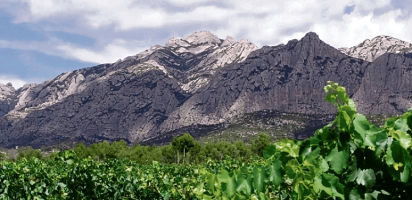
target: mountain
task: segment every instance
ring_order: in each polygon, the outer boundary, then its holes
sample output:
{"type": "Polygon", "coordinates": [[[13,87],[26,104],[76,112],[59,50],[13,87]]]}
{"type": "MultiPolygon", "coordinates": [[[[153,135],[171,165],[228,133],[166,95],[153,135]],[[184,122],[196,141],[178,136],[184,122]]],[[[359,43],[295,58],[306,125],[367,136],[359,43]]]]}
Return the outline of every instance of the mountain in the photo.
{"type": "Polygon", "coordinates": [[[386,53],[371,62],[349,56],[322,41],[315,32],[307,33],[301,40],[291,40],[285,45],[258,48],[246,39],[236,41],[229,36],[224,40],[207,31],[201,31],[180,39],[172,37],[165,46],[156,45],[145,51],[110,64],[105,64],[64,73],[53,79],[40,84],[28,84],[17,90],[11,88],[2,90],[0,104],[9,105],[7,114],[0,118],[0,146],[9,147],[30,145],[34,147],[47,146],[66,141],[82,141],[88,144],[104,140],[114,140],[123,139],[129,143],[159,144],[169,142],[172,137],[187,131],[197,137],[202,137],[213,133],[217,135],[236,129],[235,137],[244,137],[263,130],[274,136],[303,138],[308,137],[317,129],[333,119],[336,110],[324,100],[324,86],[328,80],[337,82],[345,87],[361,113],[366,114],[400,114],[412,106],[412,65],[412,54],[403,53],[397,54],[386,53]]]}
{"type": "Polygon", "coordinates": [[[324,93],[323,88],[327,80],[335,81],[347,86],[349,94],[353,94],[358,88],[361,82],[361,75],[368,64],[359,59],[354,59],[341,53],[332,47],[326,44],[314,33],[308,33],[303,39],[290,41],[286,44],[273,47],[265,47],[251,53],[247,59],[243,62],[230,65],[216,73],[208,85],[203,87],[174,112],[162,126],[166,132],[182,126],[187,126],[202,122],[202,124],[215,124],[240,114],[254,112],[262,110],[276,110],[291,113],[314,114],[331,114],[336,111],[324,101],[324,93]]]}
{"type": "Polygon", "coordinates": [[[360,58],[365,60],[371,62],[378,58],[380,56],[386,53],[412,53],[412,44],[389,36],[385,36],[381,35],[383,36],[378,36],[370,40],[368,39],[356,46],[349,48],[339,48],[340,51],[352,57],[360,58]]]}
{"type": "Polygon", "coordinates": [[[112,64],[106,64],[64,73],[51,80],[46,81],[40,84],[27,84],[23,87],[7,95],[12,94],[15,98],[16,106],[2,100],[3,107],[8,107],[8,113],[0,119],[0,145],[16,142],[11,144],[22,145],[26,144],[43,145],[54,144],[67,139],[78,138],[89,143],[103,138],[109,140],[123,138],[129,141],[142,140],[148,137],[149,131],[155,130],[158,125],[163,122],[169,113],[180,105],[193,93],[203,85],[207,84],[209,80],[217,70],[233,62],[240,62],[246,59],[248,54],[257,49],[257,46],[245,39],[238,41],[229,36],[224,41],[207,31],[200,31],[181,39],[171,38],[165,46],[156,45],[145,51],[112,64]],[[128,107],[126,116],[123,111],[128,107]],[[83,135],[92,135],[89,138],[83,135]]]}

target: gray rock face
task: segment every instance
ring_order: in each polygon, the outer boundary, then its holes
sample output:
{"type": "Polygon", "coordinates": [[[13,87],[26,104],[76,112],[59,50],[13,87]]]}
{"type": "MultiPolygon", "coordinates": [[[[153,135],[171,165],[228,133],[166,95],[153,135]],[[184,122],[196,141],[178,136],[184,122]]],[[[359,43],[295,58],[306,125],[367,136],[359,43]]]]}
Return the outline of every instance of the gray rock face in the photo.
{"type": "Polygon", "coordinates": [[[238,42],[235,41],[232,37],[228,36],[221,45],[212,52],[201,58],[199,63],[192,67],[188,70],[188,74],[189,82],[181,84],[183,89],[192,93],[207,83],[217,70],[223,67],[232,63],[238,63],[244,61],[250,53],[258,49],[258,47],[246,39],[243,39],[238,42]]]}
{"type": "Polygon", "coordinates": [[[358,89],[368,63],[360,59],[355,59],[347,56],[321,41],[315,33],[309,33],[299,41],[295,40],[289,41],[287,45],[282,45],[274,47],[265,47],[251,53],[244,62],[230,65],[217,72],[209,83],[200,89],[166,120],[161,127],[161,131],[165,132],[199,123],[204,124],[216,124],[224,122],[232,117],[244,113],[249,113],[264,110],[276,110],[284,112],[311,114],[332,114],[337,111],[330,105],[324,101],[325,94],[323,88],[328,80],[335,81],[346,87],[349,95],[353,95],[358,89]]]}
{"type": "MultiPolygon", "coordinates": [[[[1,101],[5,115],[0,120],[0,145],[31,145],[35,146],[48,145],[70,139],[82,140],[89,143],[104,139],[111,140],[117,137],[126,139],[128,141],[142,141],[147,139],[158,130],[158,126],[197,89],[207,83],[218,67],[245,59],[250,52],[257,49],[256,45],[244,40],[237,42],[231,38],[229,44],[220,47],[222,41],[210,32],[202,31],[188,36],[183,39],[172,38],[165,47],[156,45],[147,50],[136,55],[127,57],[116,62],[64,73],[53,79],[40,84],[28,84],[16,91],[2,85],[1,101]],[[120,127],[114,116],[104,117],[102,111],[88,110],[98,105],[111,105],[113,98],[109,97],[113,90],[118,91],[115,96],[123,96],[122,104],[137,108],[132,112],[137,116],[119,120],[128,122],[120,127]],[[125,89],[128,82],[134,82],[140,87],[147,86],[150,90],[139,89],[135,94],[129,93],[133,89],[125,89]],[[100,135],[92,128],[93,124],[98,124],[99,129],[100,135]],[[124,99],[137,98],[136,105],[124,99]],[[122,131],[120,135],[112,134],[113,129],[117,132],[122,131]],[[95,90],[96,85],[105,85],[106,86],[95,90]],[[88,104],[87,110],[83,107],[82,103],[88,104]],[[83,123],[87,119],[91,119],[90,123],[83,123]],[[74,124],[84,124],[80,126],[74,124]]],[[[108,107],[104,107],[109,112],[114,109],[108,107]]]]}
{"type": "Polygon", "coordinates": [[[9,147],[30,145],[36,147],[51,145],[69,140],[80,140],[89,144],[97,141],[123,139],[132,143],[149,143],[157,138],[166,138],[168,133],[175,133],[189,126],[191,131],[205,133],[225,124],[231,124],[237,116],[247,113],[257,113],[268,110],[283,113],[293,113],[310,116],[335,114],[335,109],[324,101],[325,94],[323,88],[329,79],[346,87],[348,93],[354,100],[361,114],[400,114],[411,106],[412,82],[411,77],[411,54],[384,54],[371,63],[360,59],[351,57],[325,43],[314,33],[308,33],[300,40],[291,40],[285,45],[259,48],[245,39],[236,42],[231,36],[222,41],[209,32],[199,32],[181,39],[172,38],[164,47],[156,45],[148,50],[113,63],[64,73],[53,79],[40,84],[28,84],[16,91],[0,84],[0,103],[9,106],[5,111],[6,115],[0,117],[0,146],[9,147]]]}
{"type": "Polygon", "coordinates": [[[110,65],[101,65],[94,67],[90,67],[79,70],[64,73],[51,80],[46,81],[40,84],[26,84],[15,92],[15,99],[16,103],[14,104],[13,109],[8,112],[6,117],[19,119],[25,117],[29,113],[55,104],[64,100],[68,96],[81,92],[93,81],[100,81],[106,78],[103,73],[104,71],[110,65]]]}
{"type": "Polygon", "coordinates": [[[368,66],[364,73],[364,77],[359,88],[352,98],[359,104],[358,111],[362,113],[373,114],[380,114],[384,113],[395,114],[402,114],[412,107],[412,54],[384,54],[378,58],[368,66]]]}
{"type": "Polygon", "coordinates": [[[69,96],[63,101],[47,107],[47,108],[31,112],[23,119],[15,122],[6,118],[2,118],[1,125],[2,136],[0,139],[0,144],[27,145],[39,146],[55,144],[68,139],[82,140],[88,143],[92,143],[103,139],[110,140],[123,138],[127,141],[143,140],[149,138],[153,132],[168,116],[173,110],[184,102],[188,97],[180,87],[176,81],[167,77],[162,72],[155,70],[151,70],[146,73],[139,75],[127,72],[120,73],[109,77],[106,81],[102,82],[94,81],[83,91],[69,96]],[[8,127],[12,127],[12,131],[4,131],[8,127]]]}
{"type": "Polygon", "coordinates": [[[386,53],[412,53],[412,44],[389,36],[378,36],[370,40],[368,39],[356,46],[349,48],[339,48],[340,51],[350,56],[363,59],[367,61],[372,62],[380,56],[386,53]]]}
{"type": "Polygon", "coordinates": [[[5,85],[0,83],[0,117],[6,114],[15,107],[17,98],[16,97],[15,92],[15,88],[11,85],[13,84],[9,83],[5,85]]]}

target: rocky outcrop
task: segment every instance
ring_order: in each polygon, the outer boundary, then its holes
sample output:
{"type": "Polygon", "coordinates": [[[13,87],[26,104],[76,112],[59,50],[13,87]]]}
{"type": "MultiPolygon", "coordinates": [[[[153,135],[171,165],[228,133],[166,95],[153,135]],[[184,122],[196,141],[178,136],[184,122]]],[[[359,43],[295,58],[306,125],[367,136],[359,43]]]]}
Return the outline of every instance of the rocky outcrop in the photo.
{"type": "Polygon", "coordinates": [[[359,104],[358,111],[362,113],[373,114],[402,114],[412,107],[412,54],[384,54],[378,58],[368,66],[364,73],[364,77],[359,88],[353,97],[354,101],[359,104]]]}
{"type": "Polygon", "coordinates": [[[412,44],[389,36],[378,36],[370,40],[368,39],[356,46],[349,48],[339,48],[340,51],[352,57],[360,58],[365,60],[371,62],[378,58],[380,56],[386,53],[412,53],[412,44]]]}
{"type": "Polygon", "coordinates": [[[111,76],[104,82],[93,81],[86,89],[79,93],[71,95],[62,102],[57,103],[44,109],[31,112],[24,119],[14,122],[7,118],[2,118],[1,124],[2,137],[0,137],[0,144],[27,145],[40,146],[53,144],[70,139],[80,140],[90,143],[102,140],[125,139],[128,141],[141,141],[153,136],[153,132],[163,121],[167,119],[169,114],[185,101],[189,96],[179,86],[175,79],[168,78],[163,72],[156,70],[152,70],[140,75],[127,72],[116,74],[111,76]],[[10,125],[12,126],[12,130],[6,128],[10,125]]]}
{"type": "Polygon", "coordinates": [[[5,85],[0,83],[0,117],[6,114],[15,107],[17,98],[16,97],[15,92],[15,88],[11,85],[13,84],[9,83],[5,85]]]}
{"type": "Polygon", "coordinates": [[[200,60],[200,62],[189,70],[188,71],[188,76],[189,82],[182,84],[182,88],[185,90],[193,93],[202,86],[209,82],[209,81],[216,71],[221,68],[232,63],[236,63],[243,62],[247,57],[250,53],[258,49],[258,47],[246,39],[243,39],[237,42],[233,38],[228,36],[219,47],[200,60]]]}
{"type": "Polygon", "coordinates": [[[246,39],[236,41],[229,35],[224,41],[208,31],[201,31],[185,37],[183,39],[171,38],[164,47],[156,45],[145,51],[140,53],[135,56],[131,56],[117,62],[109,70],[114,71],[138,65],[140,63],[146,62],[150,60],[155,61],[162,66],[170,77],[176,78],[183,89],[188,92],[193,93],[202,86],[208,83],[216,70],[235,62],[243,62],[250,53],[258,49],[258,47],[246,39]]]}
{"type": "MultiPolygon", "coordinates": [[[[250,113],[270,112],[280,116],[287,112],[290,116],[327,116],[313,121],[314,124],[286,130],[303,131],[313,130],[323,125],[336,112],[334,107],[324,101],[325,94],[323,89],[328,79],[337,82],[345,87],[349,95],[353,98],[360,113],[367,114],[400,114],[412,105],[411,54],[383,54],[373,62],[369,62],[349,56],[325,43],[314,33],[308,33],[300,40],[291,40],[287,44],[271,47],[265,46],[260,49],[246,39],[236,41],[231,37],[221,40],[209,32],[199,32],[181,39],[173,38],[164,46],[156,45],[145,51],[110,64],[106,64],[64,73],[53,79],[40,84],[28,84],[16,91],[8,86],[0,85],[0,104],[9,105],[6,115],[0,117],[0,146],[5,147],[30,145],[35,147],[46,146],[69,140],[83,141],[88,144],[99,141],[123,139],[131,143],[165,142],[165,138],[169,138],[185,130],[195,134],[204,134],[238,122],[235,118],[250,113]]],[[[277,130],[280,121],[270,119],[274,122],[268,126],[277,130]]],[[[286,121],[287,126],[295,124],[300,120],[286,121]]],[[[299,138],[299,132],[294,132],[295,137],[299,138]]]]}
{"type": "Polygon", "coordinates": [[[188,36],[182,39],[173,38],[164,46],[156,45],[136,55],[121,59],[115,63],[101,65],[64,73],[51,80],[46,81],[40,84],[28,84],[14,92],[7,88],[2,93],[2,99],[10,99],[4,105],[9,106],[4,112],[6,116],[0,118],[0,145],[31,145],[35,146],[48,145],[69,139],[82,140],[89,143],[104,139],[124,138],[128,141],[143,141],[157,133],[158,126],[198,88],[207,83],[217,68],[230,63],[245,59],[247,55],[258,47],[245,40],[237,42],[229,37],[228,43],[221,47],[222,41],[209,32],[202,31],[188,36]],[[131,110],[133,116],[127,116],[121,115],[123,119],[117,119],[120,115],[103,116],[108,112],[113,112],[112,104],[117,104],[117,100],[113,103],[113,96],[125,98],[118,100],[125,106],[135,108],[131,110]],[[96,110],[96,107],[107,110],[96,110]],[[125,122],[123,125],[119,125],[120,121],[125,122]],[[126,84],[133,81],[134,85],[126,84]],[[134,97],[136,101],[131,102],[134,97]],[[138,90],[133,93],[133,89],[138,90]],[[15,101],[14,105],[11,101],[15,101]]]}
{"type": "Polygon", "coordinates": [[[315,33],[309,33],[299,41],[295,40],[289,41],[287,45],[281,45],[274,47],[265,47],[251,53],[244,62],[229,65],[216,73],[208,84],[201,88],[165,121],[161,126],[161,132],[165,132],[199,123],[204,124],[216,124],[221,123],[239,114],[248,113],[264,110],[275,110],[292,113],[313,114],[331,114],[337,112],[334,108],[324,101],[325,94],[323,88],[328,80],[335,81],[346,87],[350,96],[358,90],[368,63],[360,59],[355,59],[345,55],[319,39],[315,33]]]}
{"type": "Polygon", "coordinates": [[[165,47],[156,44],[149,49],[134,56],[130,56],[113,64],[106,64],[64,73],[51,80],[46,81],[40,84],[28,84],[16,91],[10,93],[11,89],[3,85],[0,102],[0,117],[8,113],[10,117],[17,119],[23,118],[32,111],[42,109],[60,102],[70,95],[80,93],[93,81],[104,81],[113,74],[125,71],[141,74],[150,70],[161,70],[170,78],[175,78],[183,89],[189,92],[193,92],[205,84],[206,84],[217,68],[222,67],[233,62],[238,62],[245,59],[250,52],[257,49],[255,45],[247,41],[241,41],[237,42],[232,39],[230,45],[219,47],[222,42],[214,35],[207,31],[201,31],[188,36],[183,39],[171,38],[165,47]]]}
{"type": "Polygon", "coordinates": [[[62,101],[70,95],[79,93],[86,89],[91,82],[97,79],[101,81],[105,79],[103,71],[111,65],[98,65],[100,66],[90,67],[74,71],[67,72],[60,75],[53,79],[44,82],[40,84],[33,84],[35,83],[26,84],[15,92],[15,106],[8,112],[6,117],[10,118],[19,119],[24,118],[27,114],[37,110],[42,109],[62,101]]]}

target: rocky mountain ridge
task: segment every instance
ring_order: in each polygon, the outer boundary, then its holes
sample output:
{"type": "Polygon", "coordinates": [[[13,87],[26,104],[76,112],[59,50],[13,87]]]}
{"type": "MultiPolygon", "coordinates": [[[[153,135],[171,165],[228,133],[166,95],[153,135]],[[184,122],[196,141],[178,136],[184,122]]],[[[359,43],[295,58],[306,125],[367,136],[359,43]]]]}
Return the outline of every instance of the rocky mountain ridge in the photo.
{"type": "Polygon", "coordinates": [[[15,117],[22,118],[26,117],[26,112],[19,112],[23,109],[28,112],[34,110],[41,109],[59,102],[70,95],[82,92],[91,82],[95,81],[100,82],[117,73],[121,73],[126,72],[130,73],[141,74],[151,70],[159,70],[166,74],[169,78],[173,78],[177,79],[180,86],[187,92],[195,92],[198,88],[207,83],[210,78],[217,69],[233,62],[239,62],[244,60],[250,52],[256,50],[257,46],[245,39],[236,42],[232,37],[228,36],[226,40],[222,40],[208,31],[200,31],[188,36],[183,39],[171,38],[165,46],[156,45],[134,56],[130,56],[124,59],[120,59],[116,63],[100,65],[95,67],[90,67],[64,73],[51,80],[46,81],[40,84],[27,84],[17,90],[9,86],[0,86],[1,91],[0,95],[0,104],[4,109],[8,108],[7,112],[2,112],[1,116],[9,113],[15,117]],[[12,100],[17,101],[16,106],[8,102],[12,100]],[[9,99],[6,103],[5,99],[9,99]]]}
{"type": "Polygon", "coordinates": [[[345,48],[339,48],[340,51],[352,57],[360,58],[369,62],[372,62],[380,56],[386,53],[412,53],[412,44],[408,42],[403,41],[393,37],[381,35],[373,38],[372,40],[367,39],[363,42],[356,46],[349,48],[343,47],[345,48]]]}
{"type": "MultiPolygon", "coordinates": [[[[258,48],[247,40],[235,41],[231,36],[223,40],[209,32],[201,31],[181,39],[171,38],[165,46],[156,45],[145,51],[110,64],[106,64],[64,73],[53,79],[40,84],[29,84],[17,90],[1,89],[0,103],[8,105],[8,113],[0,118],[0,146],[9,147],[17,145],[47,146],[64,141],[82,141],[88,144],[103,140],[114,140],[123,139],[130,143],[162,143],[184,131],[197,135],[223,129],[233,123],[238,123],[234,119],[249,113],[259,113],[268,111],[276,113],[291,113],[295,116],[329,116],[335,113],[334,108],[323,100],[325,95],[323,89],[326,81],[332,80],[346,87],[348,93],[354,100],[360,112],[364,114],[400,114],[412,106],[412,54],[384,54],[371,63],[349,56],[320,40],[317,34],[310,32],[300,40],[291,40],[285,45],[258,48]]],[[[298,126],[293,131],[296,137],[318,127],[332,117],[323,117],[311,122],[320,124],[298,126]]],[[[268,120],[281,124],[278,120],[268,120]]],[[[276,114],[272,117],[284,116],[276,114]]]]}

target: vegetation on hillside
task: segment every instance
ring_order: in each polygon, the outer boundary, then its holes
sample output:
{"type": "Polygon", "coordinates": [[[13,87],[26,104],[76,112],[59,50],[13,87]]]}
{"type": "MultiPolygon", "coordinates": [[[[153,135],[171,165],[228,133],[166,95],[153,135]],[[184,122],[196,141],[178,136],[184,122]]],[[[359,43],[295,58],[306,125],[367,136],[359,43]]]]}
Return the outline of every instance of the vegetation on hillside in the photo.
{"type": "MultiPolygon", "coordinates": [[[[81,142],[73,150],[79,158],[90,158],[96,161],[104,161],[111,158],[124,158],[142,164],[150,164],[155,161],[167,164],[201,164],[207,162],[208,160],[217,161],[223,160],[228,156],[234,159],[242,162],[246,162],[254,157],[263,155],[263,149],[270,144],[271,138],[266,134],[262,132],[253,139],[249,145],[241,141],[231,143],[226,141],[212,142],[202,144],[194,139],[190,134],[186,133],[178,137],[174,138],[171,144],[163,146],[145,146],[137,145],[130,147],[123,140],[110,143],[106,141],[100,143],[96,143],[88,147],[81,142]]],[[[24,159],[28,160],[32,157],[45,161],[54,159],[58,152],[43,152],[39,149],[34,149],[30,147],[20,147],[18,150],[18,155],[13,158],[4,154],[0,155],[0,160],[7,160],[11,161],[24,159]]]]}

